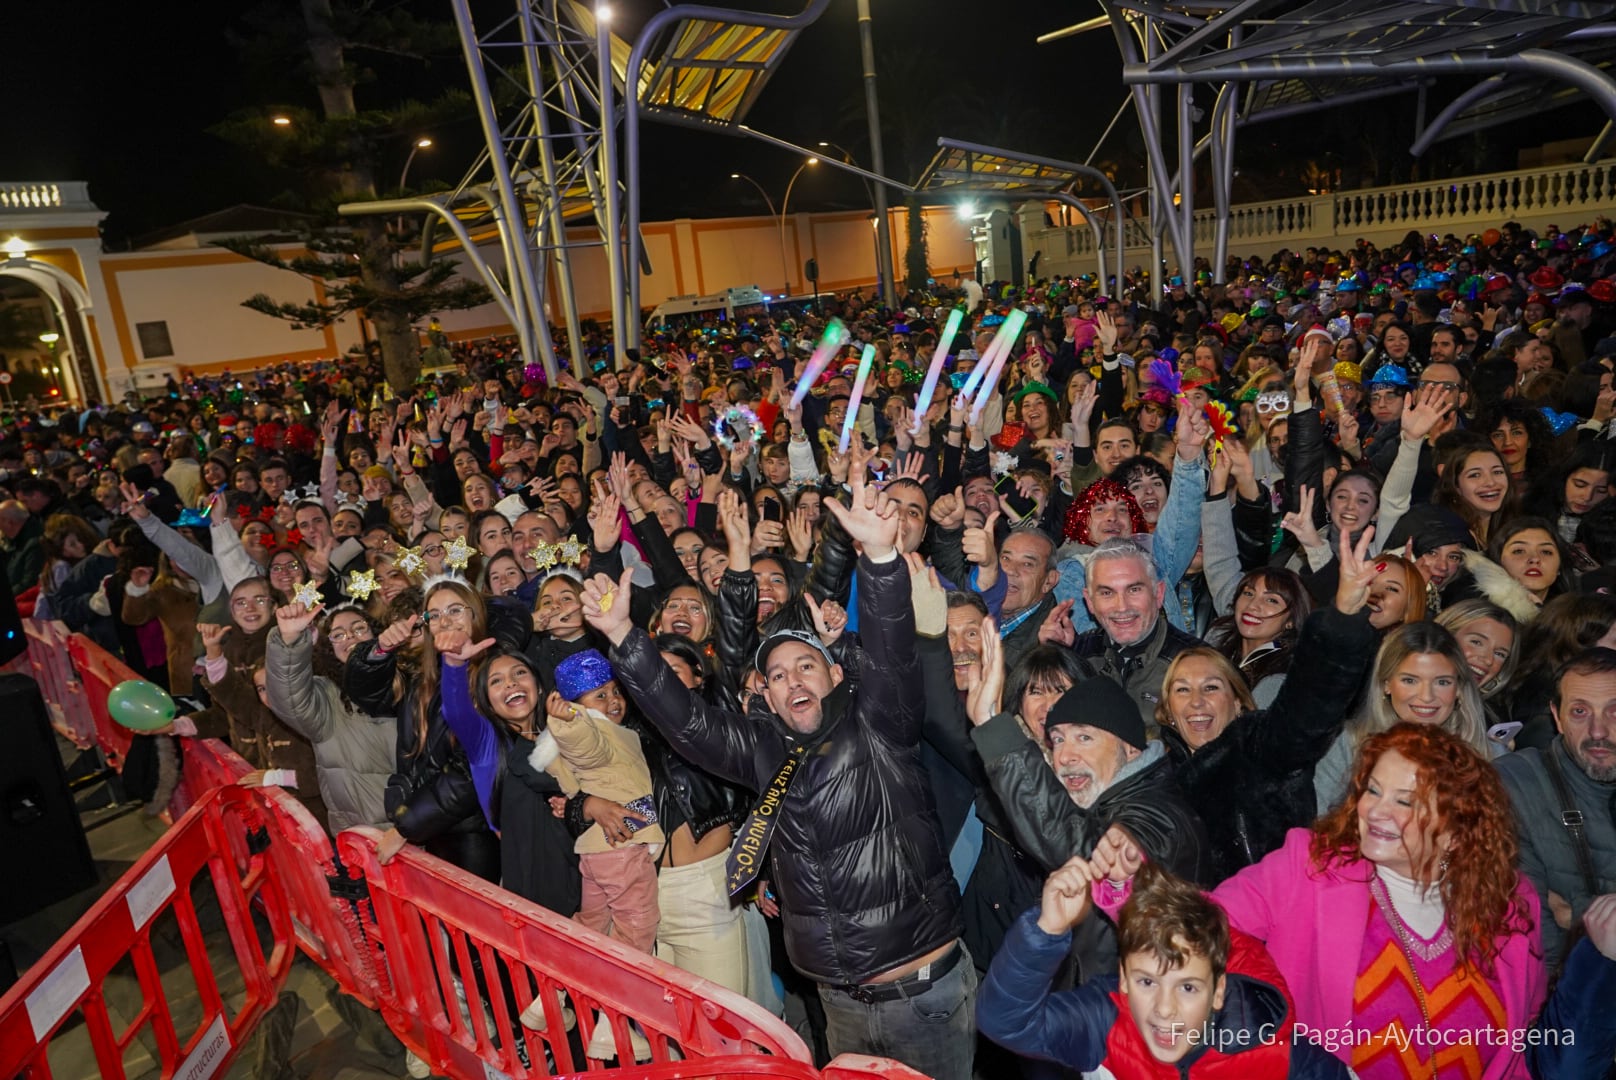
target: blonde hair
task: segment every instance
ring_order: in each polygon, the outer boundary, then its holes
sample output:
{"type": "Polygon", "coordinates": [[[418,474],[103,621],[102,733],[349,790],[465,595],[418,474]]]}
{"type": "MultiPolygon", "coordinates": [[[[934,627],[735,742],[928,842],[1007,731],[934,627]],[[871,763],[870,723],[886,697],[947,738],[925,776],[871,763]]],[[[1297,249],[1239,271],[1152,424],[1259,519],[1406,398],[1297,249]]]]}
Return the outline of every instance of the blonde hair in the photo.
{"type": "Polygon", "coordinates": [[[1256,710],[1255,701],[1241,674],[1222,653],[1208,646],[1196,646],[1181,651],[1173,657],[1164,675],[1159,698],[1155,708],[1154,717],[1159,727],[1166,728],[1173,727],[1170,708],[1170,689],[1181,664],[1192,659],[1205,660],[1213,665],[1237,699],[1242,711],[1248,712],[1256,710]]]}
{"type": "Polygon", "coordinates": [[[1448,629],[1433,622],[1422,621],[1403,625],[1390,631],[1383,640],[1377,655],[1365,709],[1354,726],[1354,747],[1360,746],[1370,736],[1384,732],[1403,722],[1392,708],[1386,686],[1404,662],[1415,655],[1437,655],[1446,659],[1453,667],[1459,685],[1453,710],[1440,726],[1466,743],[1488,760],[1492,757],[1487,737],[1486,713],[1480,692],[1457,640],[1448,629]]]}

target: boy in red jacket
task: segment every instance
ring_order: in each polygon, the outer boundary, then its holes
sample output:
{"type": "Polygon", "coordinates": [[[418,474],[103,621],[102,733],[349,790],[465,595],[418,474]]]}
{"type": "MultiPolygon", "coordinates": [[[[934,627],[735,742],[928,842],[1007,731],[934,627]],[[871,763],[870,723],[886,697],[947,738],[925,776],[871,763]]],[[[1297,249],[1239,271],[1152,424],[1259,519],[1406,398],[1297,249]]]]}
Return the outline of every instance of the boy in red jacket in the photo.
{"type": "Polygon", "coordinates": [[[981,1032],[1015,1053],[1122,1080],[1236,1077],[1245,1080],[1333,1080],[1350,1076],[1344,1064],[1309,1041],[1292,1039],[1293,1010],[1285,984],[1260,943],[1231,929],[1222,910],[1198,888],[1148,863],[1140,869],[1116,922],[1121,975],[1098,976],[1071,990],[1051,994],[1050,983],[1069,951],[1072,927],[1091,915],[1093,890],[1111,888],[1092,864],[1078,856],[1047,879],[1040,907],[1025,913],[1006,939],[979,991],[977,1021],[981,1032]]]}

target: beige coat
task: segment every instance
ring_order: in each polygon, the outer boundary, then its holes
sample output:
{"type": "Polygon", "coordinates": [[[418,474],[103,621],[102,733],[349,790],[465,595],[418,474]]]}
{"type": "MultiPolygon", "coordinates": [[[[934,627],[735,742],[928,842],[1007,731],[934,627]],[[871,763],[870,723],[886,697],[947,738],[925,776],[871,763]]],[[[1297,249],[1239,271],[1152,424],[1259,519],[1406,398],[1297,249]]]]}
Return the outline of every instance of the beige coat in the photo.
{"type": "MultiPolygon", "coordinates": [[[[552,775],[569,796],[582,792],[624,804],[653,793],[652,779],[637,733],[616,724],[599,711],[580,708],[577,718],[548,717],[546,730],[540,733],[529,758],[531,765],[552,775]]],[[[575,851],[579,854],[597,853],[612,850],[600,825],[593,825],[575,841],[575,851]]],[[[660,845],[666,840],[659,824],[652,824],[635,832],[633,842],[660,845]]]]}

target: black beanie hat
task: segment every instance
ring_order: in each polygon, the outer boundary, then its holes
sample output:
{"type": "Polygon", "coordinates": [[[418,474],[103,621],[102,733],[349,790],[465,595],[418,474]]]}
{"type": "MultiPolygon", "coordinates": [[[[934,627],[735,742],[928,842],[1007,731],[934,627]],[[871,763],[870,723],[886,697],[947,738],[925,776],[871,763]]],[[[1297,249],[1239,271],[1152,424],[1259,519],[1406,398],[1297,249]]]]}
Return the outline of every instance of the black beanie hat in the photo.
{"type": "Polygon", "coordinates": [[[1463,519],[1453,510],[1434,504],[1424,504],[1410,508],[1399,520],[1385,539],[1382,550],[1387,553],[1400,553],[1407,541],[1412,539],[1415,558],[1448,544],[1459,544],[1470,550],[1476,550],[1475,540],[1463,519]]]}
{"type": "Polygon", "coordinates": [[[1147,744],[1146,728],[1137,705],[1121,685],[1109,677],[1097,676],[1077,682],[1052,705],[1045,719],[1045,737],[1047,742],[1051,729],[1062,724],[1085,725],[1110,733],[1136,749],[1143,750],[1147,744]]]}

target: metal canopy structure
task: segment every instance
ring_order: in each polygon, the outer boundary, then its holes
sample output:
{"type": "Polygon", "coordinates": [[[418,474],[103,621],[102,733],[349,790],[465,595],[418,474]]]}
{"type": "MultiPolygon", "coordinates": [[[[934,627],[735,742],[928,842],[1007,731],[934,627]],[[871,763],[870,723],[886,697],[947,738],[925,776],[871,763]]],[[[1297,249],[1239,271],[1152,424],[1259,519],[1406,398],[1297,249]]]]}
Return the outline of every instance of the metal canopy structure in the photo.
{"type": "MultiPolygon", "coordinates": [[[[1241,0],[1231,1],[1099,0],[1114,33],[1148,153],[1154,265],[1160,269],[1164,233],[1186,273],[1194,264],[1194,161],[1209,151],[1218,228],[1213,273],[1219,282],[1225,274],[1229,196],[1236,125],[1411,92],[1418,94],[1420,132],[1412,151],[1418,154],[1447,132],[1453,137],[1529,116],[1586,95],[1616,118],[1616,81],[1610,74],[1616,55],[1616,3],[1611,0],[1241,0]],[[1473,76],[1480,80],[1428,124],[1424,120],[1425,90],[1437,76],[1473,76]],[[1216,94],[1209,118],[1194,103],[1197,83],[1216,94]],[[1163,137],[1169,124],[1175,131],[1176,168],[1163,137]],[[1196,125],[1205,118],[1204,136],[1197,142],[1196,125]]],[[[1048,42],[1098,27],[1100,20],[1090,20],[1040,37],[1048,42]]]]}
{"type": "Polygon", "coordinates": [[[1009,150],[940,138],[938,151],[915,185],[915,191],[956,197],[1003,199],[1016,203],[1034,200],[1056,200],[1078,211],[1095,235],[1099,282],[1104,289],[1108,279],[1103,230],[1092,209],[1069,191],[1080,178],[1095,179],[1106,191],[1110,204],[1118,276],[1122,273],[1125,223],[1120,195],[1105,174],[1088,165],[1029,155],[1009,150]]]}

